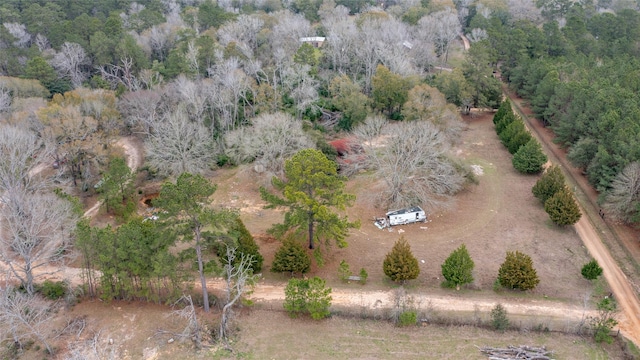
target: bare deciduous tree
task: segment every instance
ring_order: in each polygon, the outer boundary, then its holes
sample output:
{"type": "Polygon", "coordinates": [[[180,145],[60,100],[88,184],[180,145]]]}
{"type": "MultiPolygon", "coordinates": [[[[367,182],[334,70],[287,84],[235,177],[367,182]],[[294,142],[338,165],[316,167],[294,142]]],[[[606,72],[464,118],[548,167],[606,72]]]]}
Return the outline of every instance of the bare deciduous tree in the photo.
{"type": "Polygon", "coordinates": [[[48,39],[43,35],[38,33],[35,37],[34,41],[40,52],[43,52],[51,48],[51,45],[48,39]]]}
{"type": "Polygon", "coordinates": [[[239,59],[233,57],[220,62],[220,63],[209,69],[209,74],[217,84],[218,91],[213,94],[214,102],[219,109],[227,108],[228,110],[222,112],[231,117],[220,121],[225,125],[221,127],[223,131],[228,131],[238,126],[242,115],[239,111],[242,105],[248,105],[248,94],[252,93],[255,82],[241,69],[239,59]]]}
{"type": "Polygon", "coordinates": [[[4,193],[3,198],[4,203],[0,209],[1,218],[0,249],[0,260],[21,283],[29,294],[35,294],[34,283],[36,278],[44,275],[40,269],[54,262],[62,262],[71,255],[68,251],[71,245],[71,234],[74,229],[77,219],[73,213],[72,206],[69,202],[52,193],[34,192],[24,189],[15,189],[4,193]]]}
{"type": "Polygon", "coordinates": [[[74,104],[76,94],[69,94],[73,100],[62,98],[57,99],[39,112],[39,116],[44,125],[42,132],[46,142],[51,146],[56,161],[68,170],[76,187],[78,179],[82,181],[82,185],[85,189],[99,174],[102,164],[106,163],[107,151],[109,147],[109,140],[101,129],[97,120],[91,116],[83,116],[79,106],[74,104]]]}
{"type": "MultiPolygon", "coordinates": [[[[448,151],[450,146],[446,135],[430,122],[424,121],[411,122],[388,125],[384,128],[381,136],[376,139],[360,139],[368,159],[380,178],[384,181],[384,188],[380,193],[380,199],[382,204],[392,207],[404,207],[418,205],[431,209],[437,208],[447,204],[451,200],[451,196],[461,189],[464,183],[464,177],[449,157],[448,151]]],[[[371,126],[366,123],[372,120],[367,120],[363,126],[371,126]]]]}
{"type": "Polygon", "coordinates": [[[24,24],[16,23],[3,23],[5,28],[15,39],[13,45],[20,48],[25,48],[29,47],[32,39],[32,35],[26,30],[26,26],[24,24]]]}
{"type": "Polygon", "coordinates": [[[524,20],[528,20],[536,24],[540,24],[543,19],[541,14],[541,10],[537,7],[534,0],[507,0],[507,8],[511,17],[513,21],[524,20]]]}
{"type": "Polygon", "coordinates": [[[459,139],[460,133],[464,125],[454,105],[448,104],[443,94],[437,89],[425,84],[414,87],[409,91],[407,103],[404,104],[402,112],[406,120],[429,121],[445,134],[450,142],[454,142],[459,139]]]}
{"type": "Polygon", "coordinates": [[[244,44],[251,52],[251,54],[245,54],[252,58],[258,47],[258,35],[264,25],[264,20],[256,16],[242,14],[234,21],[223,24],[219,29],[217,33],[220,44],[226,47],[229,43],[244,44]]]}
{"type": "Polygon", "coordinates": [[[61,77],[68,77],[74,87],[79,87],[86,78],[86,74],[83,68],[83,66],[87,64],[88,60],[86,53],[82,46],[76,43],[65,42],[62,46],[59,52],[58,51],[50,61],[51,64],[61,77]]]}
{"type": "Polygon", "coordinates": [[[235,247],[226,247],[226,262],[224,265],[224,274],[226,283],[225,300],[225,305],[223,306],[219,331],[218,338],[226,342],[228,334],[228,327],[233,315],[233,307],[242,296],[247,294],[248,290],[259,276],[252,273],[253,256],[242,254],[239,262],[235,260],[238,255],[235,247]]]}
{"type": "Polygon", "coordinates": [[[294,14],[287,10],[283,11],[279,11],[273,14],[274,19],[277,19],[277,23],[273,28],[270,39],[273,49],[282,49],[288,58],[292,58],[300,45],[300,38],[310,36],[313,34],[309,21],[300,14],[294,14]]]}
{"type": "Polygon", "coordinates": [[[171,87],[170,91],[176,96],[174,100],[182,105],[182,109],[191,121],[201,124],[203,120],[203,116],[209,104],[212,91],[211,90],[212,85],[210,79],[204,79],[195,81],[188,79],[185,75],[180,75],[175,81],[171,83],[171,87]]]}
{"type": "Polygon", "coordinates": [[[349,17],[349,11],[346,7],[338,6],[333,11],[325,13],[323,17],[322,23],[327,32],[327,42],[323,47],[323,51],[326,55],[334,69],[339,73],[348,73],[352,75],[350,71],[354,48],[358,45],[358,29],[353,19],[349,17]]]}
{"type": "Polygon", "coordinates": [[[148,135],[154,132],[154,127],[161,115],[161,108],[162,96],[158,91],[150,90],[142,90],[134,92],[128,92],[122,95],[118,103],[119,109],[125,120],[125,125],[137,132],[141,132],[146,135],[148,135]]]}
{"type": "Polygon", "coordinates": [[[111,89],[115,89],[120,84],[124,85],[129,91],[135,91],[140,90],[142,86],[141,81],[137,78],[133,72],[133,65],[134,67],[133,59],[129,57],[120,58],[120,64],[109,64],[99,67],[102,79],[110,83],[111,89]]]}
{"type": "Polygon", "coordinates": [[[611,183],[611,188],[606,197],[606,201],[602,208],[615,219],[628,223],[636,223],[640,222],[640,162],[636,161],[629,164],[623,170],[611,183]]]}
{"type": "Polygon", "coordinates": [[[17,126],[7,125],[0,125],[0,192],[8,192],[22,188],[33,190],[39,188],[44,184],[40,181],[37,181],[38,175],[36,169],[40,164],[48,158],[49,154],[42,141],[33,134],[27,130],[17,126]]]}
{"type": "Polygon", "coordinates": [[[149,163],[163,175],[178,175],[185,172],[196,174],[202,174],[214,165],[217,152],[212,139],[207,128],[197,123],[190,121],[185,111],[179,108],[157,123],[155,133],[151,135],[146,144],[149,163]]]}
{"type": "Polygon", "coordinates": [[[473,43],[478,42],[484,40],[488,38],[488,35],[485,29],[474,28],[470,33],[466,35],[469,41],[473,43]]]}
{"type": "Polygon", "coordinates": [[[26,341],[37,339],[41,342],[50,354],[53,354],[53,349],[49,341],[51,329],[51,320],[55,313],[48,302],[36,295],[23,293],[10,286],[0,290],[0,324],[4,330],[0,334],[0,340],[10,340],[21,348],[26,341]]]}
{"type": "Polygon", "coordinates": [[[196,349],[202,348],[203,331],[204,331],[203,327],[200,325],[192,298],[190,295],[184,295],[174,303],[173,306],[185,306],[179,309],[175,310],[171,313],[179,318],[186,320],[187,323],[182,332],[177,335],[180,340],[191,339],[193,342],[196,349]]]}
{"type": "Polygon", "coordinates": [[[283,172],[284,161],[301,149],[314,147],[313,143],[303,130],[301,121],[297,121],[287,114],[282,113],[264,114],[253,119],[253,124],[228,133],[225,138],[226,146],[226,152],[235,162],[239,163],[255,161],[257,170],[265,170],[269,173],[279,175],[283,172]]]}
{"type": "Polygon", "coordinates": [[[422,31],[432,35],[436,51],[443,61],[443,63],[446,63],[448,59],[448,53],[451,42],[458,37],[461,32],[461,26],[456,13],[453,9],[448,8],[445,10],[436,12],[424,17],[420,19],[418,25],[422,31]]]}
{"type": "Polygon", "coordinates": [[[11,108],[12,98],[10,93],[7,89],[0,87],[0,113],[8,112],[11,108]]]}

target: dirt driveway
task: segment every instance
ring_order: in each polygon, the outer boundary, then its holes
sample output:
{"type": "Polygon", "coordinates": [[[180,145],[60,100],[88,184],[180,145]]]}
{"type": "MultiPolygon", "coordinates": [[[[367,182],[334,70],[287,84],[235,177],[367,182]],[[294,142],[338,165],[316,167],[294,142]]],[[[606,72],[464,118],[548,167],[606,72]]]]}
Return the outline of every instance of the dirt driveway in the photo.
{"type": "MultiPolygon", "coordinates": [[[[609,223],[603,224],[603,218],[594,216],[597,196],[595,191],[577,169],[571,166],[566,158],[566,152],[553,142],[553,134],[536,120],[520,98],[516,97],[513,93],[508,93],[514,107],[520,111],[532,132],[542,143],[551,161],[562,166],[568,180],[576,184],[574,188],[577,192],[577,197],[580,203],[583,215],[579,222],[575,225],[575,229],[591,255],[603,269],[603,273],[619,306],[620,312],[618,318],[620,331],[640,347],[640,302],[631,281],[625,274],[611,254],[610,249],[615,240],[611,236],[612,231],[625,246],[627,251],[632,257],[631,261],[637,261],[640,257],[640,248],[637,241],[633,241],[633,230],[619,224],[609,223]],[[603,241],[607,241],[608,248],[603,241]]],[[[622,255],[618,250],[618,257],[622,255]]]]}

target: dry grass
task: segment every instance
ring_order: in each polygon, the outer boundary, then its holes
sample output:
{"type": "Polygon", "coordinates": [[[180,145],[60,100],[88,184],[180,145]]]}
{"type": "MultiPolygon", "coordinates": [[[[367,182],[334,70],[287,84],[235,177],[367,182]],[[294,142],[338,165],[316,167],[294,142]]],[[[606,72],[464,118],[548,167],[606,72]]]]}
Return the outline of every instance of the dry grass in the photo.
{"type": "Polygon", "coordinates": [[[604,348],[599,347],[589,340],[577,336],[554,333],[525,333],[510,331],[500,334],[490,330],[469,326],[442,326],[430,325],[419,327],[398,328],[386,322],[348,318],[333,318],[318,322],[307,319],[290,319],[285,313],[269,311],[252,311],[249,315],[243,316],[240,322],[240,339],[233,344],[235,351],[232,355],[218,352],[219,358],[272,359],[472,359],[487,359],[478,350],[476,346],[536,345],[544,346],[553,351],[556,359],[617,359],[622,355],[615,345],[604,348]],[[267,331],[264,324],[270,324],[267,331]]]}

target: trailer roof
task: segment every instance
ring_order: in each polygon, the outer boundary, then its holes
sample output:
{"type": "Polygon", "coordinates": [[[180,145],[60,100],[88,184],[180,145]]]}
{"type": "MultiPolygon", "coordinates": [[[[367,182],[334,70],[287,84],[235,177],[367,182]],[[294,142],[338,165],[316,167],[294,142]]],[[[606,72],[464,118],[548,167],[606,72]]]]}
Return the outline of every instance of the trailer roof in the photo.
{"type": "Polygon", "coordinates": [[[422,208],[418,206],[413,206],[415,207],[406,208],[404,209],[394,210],[386,213],[386,216],[395,215],[399,215],[403,214],[419,212],[423,212],[423,210],[422,208]]]}

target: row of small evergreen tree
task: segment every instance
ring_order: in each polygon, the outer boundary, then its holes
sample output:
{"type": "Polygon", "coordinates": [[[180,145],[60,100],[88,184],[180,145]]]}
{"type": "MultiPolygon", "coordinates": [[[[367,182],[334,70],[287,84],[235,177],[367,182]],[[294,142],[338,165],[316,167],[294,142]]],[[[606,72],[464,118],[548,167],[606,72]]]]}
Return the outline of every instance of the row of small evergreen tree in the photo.
{"type": "MultiPolygon", "coordinates": [[[[521,118],[514,113],[509,100],[505,99],[494,116],[493,120],[497,134],[504,145],[513,156],[512,163],[515,169],[524,174],[533,174],[540,173],[543,169],[543,165],[547,162],[547,158],[538,142],[527,130],[521,118]]],[[[564,176],[559,166],[554,165],[545,172],[532,189],[534,196],[540,200],[553,223],[561,226],[574,224],[581,218],[581,213],[572,193],[566,184],[564,176]]]]}
{"type": "Polygon", "coordinates": [[[527,130],[521,118],[513,112],[509,99],[503,101],[493,119],[496,131],[502,143],[513,156],[512,163],[515,169],[519,172],[525,174],[535,174],[543,171],[543,165],[547,162],[547,158],[538,142],[527,130]]]}
{"type": "Polygon", "coordinates": [[[558,225],[562,226],[575,224],[581,218],[581,212],[575,200],[572,192],[566,184],[564,175],[558,165],[550,166],[532,188],[533,195],[541,201],[552,222],[558,225]]]}
{"type": "MultiPolygon", "coordinates": [[[[497,282],[502,287],[511,289],[526,290],[533,289],[539,282],[538,277],[531,258],[527,255],[517,251],[513,252],[507,251],[505,260],[499,269],[497,282]]],[[[417,278],[420,272],[418,261],[412,253],[409,244],[405,238],[401,237],[387,255],[383,263],[383,271],[391,280],[402,283],[417,278]]],[[[442,274],[445,279],[441,286],[459,289],[461,285],[473,283],[473,270],[475,265],[465,245],[462,244],[450,254],[441,266],[442,274]]]]}

